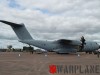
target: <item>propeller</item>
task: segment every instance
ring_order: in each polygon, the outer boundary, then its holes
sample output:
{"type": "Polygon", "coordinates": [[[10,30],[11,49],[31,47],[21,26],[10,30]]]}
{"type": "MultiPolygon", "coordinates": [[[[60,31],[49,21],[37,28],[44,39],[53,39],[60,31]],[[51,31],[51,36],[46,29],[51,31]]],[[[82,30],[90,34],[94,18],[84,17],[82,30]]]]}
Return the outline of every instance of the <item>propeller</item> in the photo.
{"type": "Polygon", "coordinates": [[[86,41],[82,35],[80,42],[81,40],[81,44],[79,45],[79,49],[80,53],[84,48],[84,45],[86,45],[85,41],[86,41]]]}

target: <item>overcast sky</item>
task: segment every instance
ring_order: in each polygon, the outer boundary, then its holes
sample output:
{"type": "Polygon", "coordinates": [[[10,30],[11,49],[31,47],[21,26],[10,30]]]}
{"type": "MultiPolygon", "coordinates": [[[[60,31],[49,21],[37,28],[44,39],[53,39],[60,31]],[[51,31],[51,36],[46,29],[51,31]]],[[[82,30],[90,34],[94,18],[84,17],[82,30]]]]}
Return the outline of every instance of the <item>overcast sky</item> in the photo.
{"type": "MultiPolygon", "coordinates": [[[[55,40],[63,38],[66,39],[77,39],[79,40],[82,35],[85,36],[86,40],[89,40],[96,41],[100,42],[100,0],[0,0],[0,19],[3,20],[11,21],[17,23],[24,23],[29,31],[33,38],[37,39],[50,40],[55,40]]],[[[0,23],[0,47],[4,47],[2,46],[5,45],[11,44],[15,46],[13,47],[20,47],[24,44],[22,44],[18,42],[17,41],[18,38],[17,37],[11,28],[11,27],[2,23],[0,23]]]]}

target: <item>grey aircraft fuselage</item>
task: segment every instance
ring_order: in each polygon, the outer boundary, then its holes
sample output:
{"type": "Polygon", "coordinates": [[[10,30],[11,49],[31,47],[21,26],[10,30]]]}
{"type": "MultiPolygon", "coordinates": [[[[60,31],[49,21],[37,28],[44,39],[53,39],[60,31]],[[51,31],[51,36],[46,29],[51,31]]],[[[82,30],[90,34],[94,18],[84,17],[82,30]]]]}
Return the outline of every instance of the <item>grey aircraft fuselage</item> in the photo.
{"type": "MultiPolygon", "coordinates": [[[[29,44],[40,48],[48,51],[54,51],[58,53],[76,53],[78,48],[76,48],[74,47],[81,44],[81,42],[80,41],[74,40],[72,41],[74,41],[73,44],[74,45],[76,46],[65,45],[67,46],[65,47],[64,45],[64,47],[58,43],[56,42],[58,41],[48,41],[34,40],[25,40],[27,41],[23,40],[25,41],[19,41],[21,42],[29,44]],[[75,45],[75,44],[76,44],[77,45],[75,45]]],[[[92,52],[99,49],[99,45],[95,42],[92,42],[88,41],[87,41],[85,46],[84,44],[84,47],[82,51],[83,52],[87,52],[85,51],[90,52],[92,51],[92,52]]]]}

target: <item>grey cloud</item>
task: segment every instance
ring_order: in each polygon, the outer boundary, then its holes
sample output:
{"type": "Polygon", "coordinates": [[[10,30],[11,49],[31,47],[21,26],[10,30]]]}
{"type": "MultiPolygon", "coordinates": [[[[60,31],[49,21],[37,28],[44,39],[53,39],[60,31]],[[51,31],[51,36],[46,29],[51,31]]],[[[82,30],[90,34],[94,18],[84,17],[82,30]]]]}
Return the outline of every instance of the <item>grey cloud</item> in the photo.
{"type": "Polygon", "coordinates": [[[25,44],[23,44],[19,42],[16,40],[10,40],[4,39],[0,39],[0,48],[7,48],[8,45],[12,45],[14,49],[15,48],[21,48],[22,50],[23,46],[27,45],[25,44]]]}
{"type": "MultiPolygon", "coordinates": [[[[11,9],[8,5],[6,1],[7,0],[2,0],[4,1],[0,2],[0,19],[6,20],[18,23],[24,23],[30,33],[33,37],[33,38],[38,39],[45,39],[49,40],[65,38],[66,39],[80,39],[80,36],[84,35],[85,36],[87,40],[99,40],[100,34],[100,1],[98,0],[63,0],[64,1],[60,0],[42,0],[42,3],[41,0],[15,0],[24,8],[26,9],[21,10],[21,9],[19,10],[15,8],[11,9]],[[46,9],[50,12],[48,13],[46,13],[46,14],[42,12],[44,10],[36,10],[32,8],[35,7],[42,9],[46,9]],[[52,15],[49,14],[51,13],[52,15]]],[[[1,27],[0,28],[0,39],[6,39],[11,40],[11,39],[15,40],[18,39],[13,31],[10,26],[5,25],[1,23],[0,22],[1,27]]]]}

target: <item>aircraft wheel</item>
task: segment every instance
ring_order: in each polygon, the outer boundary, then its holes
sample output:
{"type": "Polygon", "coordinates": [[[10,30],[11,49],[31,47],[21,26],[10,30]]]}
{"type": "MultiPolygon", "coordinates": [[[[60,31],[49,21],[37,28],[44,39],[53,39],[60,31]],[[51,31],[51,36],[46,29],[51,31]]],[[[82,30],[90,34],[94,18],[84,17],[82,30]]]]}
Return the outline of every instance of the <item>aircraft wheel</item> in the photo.
{"type": "Polygon", "coordinates": [[[87,54],[89,52],[84,52],[87,54]]]}
{"type": "Polygon", "coordinates": [[[61,53],[57,52],[55,53],[59,54],[61,53]]]}
{"type": "Polygon", "coordinates": [[[92,52],[89,52],[89,54],[92,54],[92,52]]]}
{"type": "Polygon", "coordinates": [[[97,53],[96,51],[93,52],[95,56],[97,53]]]}

